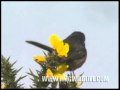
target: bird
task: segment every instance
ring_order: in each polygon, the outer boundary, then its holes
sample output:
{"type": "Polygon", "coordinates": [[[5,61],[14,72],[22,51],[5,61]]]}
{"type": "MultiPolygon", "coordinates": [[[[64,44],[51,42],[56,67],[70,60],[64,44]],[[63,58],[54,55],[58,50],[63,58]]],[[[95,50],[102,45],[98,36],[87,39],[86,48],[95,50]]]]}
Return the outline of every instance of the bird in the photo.
{"type": "MultiPolygon", "coordinates": [[[[79,68],[85,63],[87,56],[87,50],[85,46],[85,37],[84,33],[83,33],[79,31],[74,31],[73,33],[68,36],[68,37],[63,40],[65,43],[68,43],[70,48],[69,47],[68,57],[63,60],[63,62],[67,64],[68,66],[69,64],[69,67],[67,71],[74,71],[79,68]]],[[[28,43],[36,46],[43,49],[49,51],[47,52],[51,53],[55,50],[54,49],[46,45],[33,41],[25,41],[28,43]]]]}

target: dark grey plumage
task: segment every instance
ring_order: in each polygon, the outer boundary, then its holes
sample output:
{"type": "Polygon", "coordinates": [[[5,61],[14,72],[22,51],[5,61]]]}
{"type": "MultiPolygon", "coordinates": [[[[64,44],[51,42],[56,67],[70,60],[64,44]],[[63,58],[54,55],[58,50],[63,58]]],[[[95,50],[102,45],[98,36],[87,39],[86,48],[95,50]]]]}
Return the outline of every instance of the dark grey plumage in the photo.
{"type": "Polygon", "coordinates": [[[68,52],[68,57],[66,61],[66,63],[70,66],[68,70],[73,71],[78,68],[82,66],[83,65],[85,61],[87,56],[87,52],[85,46],[85,35],[81,32],[73,32],[72,34],[67,37],[64,41],[65,42],[69,43],[70,47],[69,54],[68,52]]]}

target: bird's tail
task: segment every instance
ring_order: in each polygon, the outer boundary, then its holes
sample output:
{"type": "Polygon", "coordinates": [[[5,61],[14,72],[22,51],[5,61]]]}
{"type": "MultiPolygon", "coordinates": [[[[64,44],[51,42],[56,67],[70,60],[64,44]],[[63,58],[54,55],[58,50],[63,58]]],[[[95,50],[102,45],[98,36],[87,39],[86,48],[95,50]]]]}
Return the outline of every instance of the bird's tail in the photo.
{"type": "Polygon", "coordinates": [[[48,52],[52,53],[53,49],[50,47],[37,42],[33,41],[25,41],[28,43],[38,47],[48,51],[48,52]]]}

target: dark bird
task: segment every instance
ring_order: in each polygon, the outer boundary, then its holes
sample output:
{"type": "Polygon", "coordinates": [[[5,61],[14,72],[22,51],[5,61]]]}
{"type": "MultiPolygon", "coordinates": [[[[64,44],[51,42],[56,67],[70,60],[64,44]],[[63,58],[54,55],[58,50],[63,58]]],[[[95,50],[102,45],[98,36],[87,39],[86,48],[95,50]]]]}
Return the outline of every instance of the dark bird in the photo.
{"type": "MultiPolygon", "coordinates": [[[[76,31],[74,32],[65,39],[64,38],[64,42],[69,44],[70,48],[68,54],[68,58],[67,56],[66,60],[63,60],[65,63],[69,65],[68,71],[73,71],[77,69],[83,65],[86,60],[87,54],[87,52],[85,46],[85,35],[81,32],[76,31]]],[[[26,42],[36,46],[45,50],[46,50],[51,53],[53,52],[53,48],[49,47],[50,46],[43,45],[43,44],[32,41],[26,41],[26,42]]]]}

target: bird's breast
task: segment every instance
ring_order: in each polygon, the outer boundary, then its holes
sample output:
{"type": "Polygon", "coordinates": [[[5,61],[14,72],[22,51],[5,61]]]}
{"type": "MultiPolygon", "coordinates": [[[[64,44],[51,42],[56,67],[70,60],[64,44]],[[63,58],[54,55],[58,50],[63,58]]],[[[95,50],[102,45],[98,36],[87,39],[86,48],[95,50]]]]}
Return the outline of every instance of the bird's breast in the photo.
{"type": "Polygon", "coordinates": [[[85,63],[86,59],[87,56],[83,57],[84,58],[74,60],[69,63],[69,69],[70,71],[74,71],[74,70],[79,68],[80,67],[85,63]]]}

